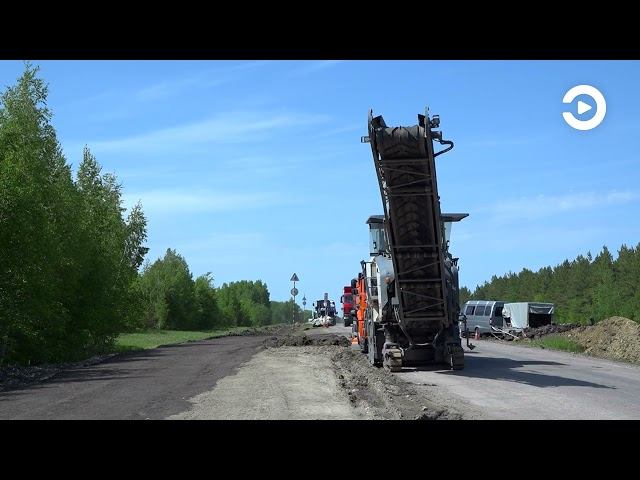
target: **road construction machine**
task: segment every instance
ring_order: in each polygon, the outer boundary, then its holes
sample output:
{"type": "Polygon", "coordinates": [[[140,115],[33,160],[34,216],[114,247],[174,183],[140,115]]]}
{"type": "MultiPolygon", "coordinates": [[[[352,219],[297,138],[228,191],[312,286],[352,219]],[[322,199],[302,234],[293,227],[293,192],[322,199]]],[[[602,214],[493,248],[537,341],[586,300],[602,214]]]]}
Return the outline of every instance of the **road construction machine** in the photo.
{"type": "Polygon", "coordinates": [[[368,135],[361,140],[370,143],[381,195],[384,215],[373,215],[367,221],[370,233],[370,260],[363,263],[363,277],[366,296],[362,340],[370,362],[391,371],[399,371],[404,367],[432,363],[443,363],[452,369],[463,369],[464,355],[459,332],[460,309],[457,259],[449,251],[449,237],[452,223],[462,220],[469,214],[441,214],[436,177],[435,158],[453,148],[453,142],[443,139],[438,116],[429,117],[428,111],[418,117],[418,124],[410,127],[387,127],[383,118],[369,113],[368,135]],[[434,152],[434,142],[445,145],[444,149],[434,152]]]}
{"type": "Polygon", "coordinates": [[[324,298],[313,303],[314,310],[312,314],[312,318],[308,321],[315,326],[329,326],[336,325],[337,309],[334,301],[329,301],[328,293],[324,293],[324,298]]]}

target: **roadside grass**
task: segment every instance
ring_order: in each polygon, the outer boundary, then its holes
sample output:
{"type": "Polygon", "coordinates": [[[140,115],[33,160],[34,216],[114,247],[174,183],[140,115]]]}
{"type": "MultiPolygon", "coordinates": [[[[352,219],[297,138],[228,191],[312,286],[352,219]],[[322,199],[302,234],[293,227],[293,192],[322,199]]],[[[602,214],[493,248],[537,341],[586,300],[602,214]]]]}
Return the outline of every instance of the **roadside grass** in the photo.
{"type": "Polygon", "coordinates": [[[529,345],[541,348],[549,348],[547,349],[566,351],[576,353],[581,353],[585,350],[581,345],[574,341],[562,336],[550,335],[537,339],[531,340],[529,345]]]}
{"type": "Polygon", "coordinates": [[[198,331],[150,330],[141,332],[121,334],[116,340],[114,347],[114,352],[117,353],[156,348],[160,346],[220,337],[227,336],[234,334],[240,334],[246,331],[255,330],[250,327],[234,327],[220,330],[198,331]]]}

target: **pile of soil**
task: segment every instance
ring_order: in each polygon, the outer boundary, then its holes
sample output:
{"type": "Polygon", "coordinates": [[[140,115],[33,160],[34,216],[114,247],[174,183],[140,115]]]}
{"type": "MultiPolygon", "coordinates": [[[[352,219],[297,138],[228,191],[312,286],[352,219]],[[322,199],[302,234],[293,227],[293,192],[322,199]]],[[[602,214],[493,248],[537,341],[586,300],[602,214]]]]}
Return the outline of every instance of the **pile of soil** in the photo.
{"type": "Polygon", "coordinates": [[[640,363],[640,324],[624,317],[615,316],[604,320],[593,326],[585,326],[576,328],[562,335],[580,344],[584,349],[584,353],[603,358],[614,360],[619,360],[636,363],[640,363]]]}
{"type": "Polygon", "coordinates": [[[351,349],[341,349],[332,351],[331,358],[333,367],[340,382],[340,386],[346,390],[352,404],[375,413],[376,417],[388,419],[429,420],[461,419],[462,415],[458,412],[439,405],[423,394],[419,394],[414,386],[383,370],[372,366],[365,355],[351,349]]]}
{"type": "Polygon", "coordinates": [[[275,348],[285,346],[307,346],[311,345],[316,346],[337,346],[348,347],[352,344],[346,337],[334,334],[323,334],[310,336],[302,335],[273,336],[264,341],[264,345],[269,348],[275,348]]]}
{"type": "Polygon", "coordinates": [[[559,324],[557,325],[547,325],[535,328],[527,328],[523,330],[523,336],[530,339],[539,338],[546,335],[553,334],[563,333],[574,329],[580,326],[577,324],[559,324]]]}
{"type": "Polygon", "coordinates": [[[270,335],[281,335],[290,334],[302,330],[302,326],[298,324],[293,325],[289,324],[274,324],[258,327],[247,327],[241,330],[237,330],[229,333],[228,336],[247,336],[270,335]]]}

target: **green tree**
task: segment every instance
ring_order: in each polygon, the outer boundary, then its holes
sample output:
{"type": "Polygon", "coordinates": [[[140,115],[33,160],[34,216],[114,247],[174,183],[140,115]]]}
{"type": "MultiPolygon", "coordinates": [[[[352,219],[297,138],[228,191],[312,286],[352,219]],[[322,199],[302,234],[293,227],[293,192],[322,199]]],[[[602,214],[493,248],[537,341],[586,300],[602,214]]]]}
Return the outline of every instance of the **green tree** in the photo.
{"type": "Polygon", "coordinates": [[[499,277],[494,275],[491,280],[477,287],[471,296],[474,299],[488,299],[510,301],[534,301],[555,303],[556,309],[556,322],[589,323],[591,319],[600,320],[615,315],[622,315],[640,322],[640,288],[640,244],[635,249],[622,245],[615,260],[606,245],[594,259],[589,251],[586,256],[578,255],[573,261],[567,260],[553,267],[549,266],[542,268],[536,272],[524,269],[519,274],[509,273],[499,277]]]}
{"type": "Polygon", "coordinates": [[[616,289],[619,293],[620,299],[620,303],[619,314],[628,318],[640,321],[640,243],[634,248],[630,248],[624,245],[620,248],[618,257],[615,262],[615,268],[618,274],[616,280],[616,289]]]}
{"type": "Polygon", "coordinates": [[[114,176],[100,176],[100,166],[86,149],[76,183],[72,179],[71,170],[64,157],[51,122],[52,115],[47,106],[47,86],[37,75],[38,69],[28,64],[16,85],[8,88],[0,98],[0,361],[39,362],[79,358],[108,345],[122,328],[134,302],[131,293],[144,250],[142,243],[146,236],[146,221],[139,206],[126,222],[122,217],[120,188],[114,176]]]}
{"type": "Polygon", "coordinates": [[[222,325],[222,316],[217,303],[216,295],[216,291],[214,287],[211,272],[207,273],[196,278],[194,286],[194,295],[196,323],[196,328],[201,329],[210,329],[222,325]]]}
{"type": "Polygon", "coordinates": [[[75,291],[76,298],[74,316],[91,325],[91,329],[77,329],[78,334],[85,333],[81,341],[94,343],[98,345],[112,342],[117,334],[128,328],[134,316],[140,313],[138,299],[131,288],[137,277],[137,271],[147,250],[142,244],[146,237],[146,221],[139,204],[134,207],[126,220],[122,217],[125,210],[122,206],[121,187],[114,175],[108,174],[102,175],[100,165],[86,146],[78,171],[76,184],[80,195],[80,223],[83,246],[80,252],[81,280],[75,291]]]}
{"type": "Polygon", "coordinates": [[[140,282],[140,287],[145,305],[144,325],[164,329],[186,330],[195,329],[197,322],[196,315],[194,282],[186,260],[173,249],[167,249],[163,258],[156,260],[153,264],[145,266],[140,282]]]}
{"type": "Polygon", "coordinates": [[[471,297],[472,293],[471,292],[468,288],[463,286],[459,290],[459,303],[461,308],[471,297]]]}
{"type": "Polygon", "coordinates": [[[227,324],[238,326],[256,326],[265,325],[271,323],[272,316],[268,290],[266,284],[260,280],[256,281],[244,281],[224,283],[218,291],[218,295],[220,308],[227,324]]]}
{"type": "Polygon", "coordinates": [[[306,322],[311,318],[312,312],[311,310],[302,310],[299,305],[295,304],[291,298],[287,302],[271,301],[271,322],[274,324],[287,323],[291,324],[293,321],[294,310],[296,315],[297,321],[302,322],[306,322]]]}
{"type": "Polygon", "coordinates": [[[616,289],[616,277],[613,258],[607,247],[604,245],[602,250],[595,258],[593,262],[593,273],[595,280],[595,284],[593,290],[593,301],[594,299],[593,312],[596,320],[600,320],[616,314],[620,309],[619,293],[616,289]]]}

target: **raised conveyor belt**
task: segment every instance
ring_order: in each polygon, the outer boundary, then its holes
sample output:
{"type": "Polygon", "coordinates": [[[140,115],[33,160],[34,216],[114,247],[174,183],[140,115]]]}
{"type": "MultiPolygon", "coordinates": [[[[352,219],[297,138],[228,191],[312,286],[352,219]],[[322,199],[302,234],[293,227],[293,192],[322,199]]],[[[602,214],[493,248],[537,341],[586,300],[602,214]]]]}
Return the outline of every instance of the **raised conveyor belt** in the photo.
{"type": "Polygon", "coordinates": [[[440,218],[440,207],[437,185],[432,135],[428,117],[419,114],[419,124],[411,127],[387,127],[382,116],[369,116],[369,137],[379,181],[387,222],[386,228],[399,296],[399,314],[401,322],[410,330],[416,333],[436,332],[449,324],[446,300],[442,225],[440,218]]]}

